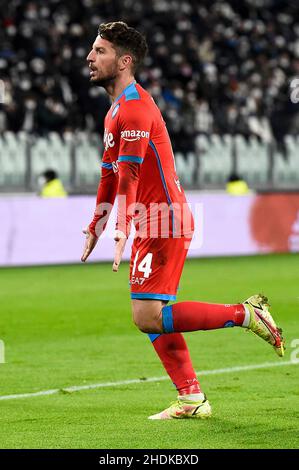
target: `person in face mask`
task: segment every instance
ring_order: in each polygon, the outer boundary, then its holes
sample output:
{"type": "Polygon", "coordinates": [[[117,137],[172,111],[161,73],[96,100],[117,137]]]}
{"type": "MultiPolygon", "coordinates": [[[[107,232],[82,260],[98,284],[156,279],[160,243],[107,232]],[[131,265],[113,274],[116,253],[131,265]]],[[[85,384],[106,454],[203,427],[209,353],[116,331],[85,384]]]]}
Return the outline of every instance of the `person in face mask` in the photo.
{"type": "Polygon", "coordinates": [[[47,169],[49,170],[44,171],[40,177],[39,182],[41,186],[40,196],[44,198],[59,198],[66,197],[67,193],[61,181],[58,176],[57,172],[51,169],[47,169]]]}

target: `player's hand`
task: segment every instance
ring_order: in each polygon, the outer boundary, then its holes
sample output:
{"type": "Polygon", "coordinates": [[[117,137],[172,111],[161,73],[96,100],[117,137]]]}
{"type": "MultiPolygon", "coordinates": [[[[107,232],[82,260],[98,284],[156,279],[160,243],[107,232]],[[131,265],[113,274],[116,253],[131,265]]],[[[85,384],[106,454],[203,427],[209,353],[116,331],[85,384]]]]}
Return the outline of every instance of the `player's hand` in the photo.
{"type": "Polygon", "coordinates": [[[115,272],[117,272],[120,264],[125,247],[127,239],[125,235],[122,231],[118,230],[116,230],[114,239],[116,243],[115,248],[114,261],[112,269],[115,272]]]}
{"type": "Polygon", "coordinates": [[[84,248],[83,253],[81,259],[82,262],[85,262],[93,250],[98,240],[98,237],[94,236],[90,231],[88,227],[87,228],[83,230],[83,232],[86,236],[86,239],[84,248]]]}

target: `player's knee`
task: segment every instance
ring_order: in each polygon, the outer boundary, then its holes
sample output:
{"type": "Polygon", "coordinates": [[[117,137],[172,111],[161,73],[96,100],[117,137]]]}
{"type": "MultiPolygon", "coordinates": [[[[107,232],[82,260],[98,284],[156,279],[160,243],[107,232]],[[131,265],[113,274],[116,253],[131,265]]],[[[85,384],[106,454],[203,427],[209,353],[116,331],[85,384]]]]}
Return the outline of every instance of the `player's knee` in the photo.
{"type": "Polygon", "coordinates": [[[147,334],[155,332],[155,329],[153,325],[143,322],[135,322],[135,324],[142,333],[147,333],[147,334]]]}
{"type": "Polygon", "coordinates": [[[134,323],[141,332],[146,333],[161,333],[161,327],[158,320],[155,315],[151,315],[141,310],[133,310],[133,319],[134,323]]]}
{"type": "Polygon", "coordinates": [[[140,315],[133,314],[133,319],[134,323],[139,330],[144,333],[150,333],[153,327],[152,322],[148,320],[150,319],[145,319],[140,315]]]}

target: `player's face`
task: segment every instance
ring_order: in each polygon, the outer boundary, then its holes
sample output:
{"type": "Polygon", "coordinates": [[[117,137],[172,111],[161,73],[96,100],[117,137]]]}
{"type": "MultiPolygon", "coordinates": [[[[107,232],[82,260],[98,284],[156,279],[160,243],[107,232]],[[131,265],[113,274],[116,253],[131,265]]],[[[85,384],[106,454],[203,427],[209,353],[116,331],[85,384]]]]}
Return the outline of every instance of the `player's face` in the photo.
{"type": "Polygon", "coordinates": [[[104,39],[99,36],[97,36],[91,50],[86,59],[88,63],[90,70],[90,80],[91,82],[101,86],[104,86],[110,83],[116,79],[118,72],[118,58],[115,50],[110,42],[104,39]]]}

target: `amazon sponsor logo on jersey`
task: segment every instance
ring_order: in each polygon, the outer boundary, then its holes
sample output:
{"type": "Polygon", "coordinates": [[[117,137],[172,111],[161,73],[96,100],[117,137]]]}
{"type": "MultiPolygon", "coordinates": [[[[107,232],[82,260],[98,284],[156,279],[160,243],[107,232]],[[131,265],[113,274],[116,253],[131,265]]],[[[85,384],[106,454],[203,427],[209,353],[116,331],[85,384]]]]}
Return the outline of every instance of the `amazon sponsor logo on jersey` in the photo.
{"type": "Polygon", "coordinates": [[[145,138],[149,139],[149,135],[150,136],[148,131],[138,130],[123,130],[125,131],[121,131],[121,138],[127,141],[136,141],[142,139],[140,138],[145,138]]]}
{"type": "Polygon", "coordinates": [[[115,143],[114,141],[114,137],[111,131],[110,133],[105,127],[104,136],[104,146],[106,151],[110,148],[114,147],[115,143]]]}

